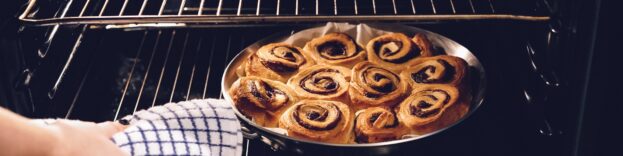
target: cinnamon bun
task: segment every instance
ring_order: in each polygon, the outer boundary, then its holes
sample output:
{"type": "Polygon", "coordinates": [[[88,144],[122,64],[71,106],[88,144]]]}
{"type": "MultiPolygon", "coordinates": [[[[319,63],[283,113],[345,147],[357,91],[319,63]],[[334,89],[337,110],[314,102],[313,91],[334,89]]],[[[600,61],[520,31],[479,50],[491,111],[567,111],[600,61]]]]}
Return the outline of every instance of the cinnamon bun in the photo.
{"type": "Polygon", "coordinates": [[[390,33],[377,37],[373,39],[368,42],[366,48],[368,59],[371,62],[381,66],[385,67],[394,72],[398,73],[408,65],[416,61],[416,58],[424,57],[428,57],[433,55],[431,48],[431,44],[424,35],[418,34],[412,39],[401,33],[390,33]]]}
{"type": "Polygon", "coordinates": [[[414,90],[413,93],[395,108],[399,120],[412,130],[416,134],[425,134],[448,126],[457,121],[467,113],[469,108],[466,102],[464,102],[460,96],[458,89],[453,86],[447,85],[425,85],[414,90]]]}
{"type": "Polygon", "coordinates": [[[346,68],[338,66],[320,65],[317,65],[306,68],[295,75],[288,81],[287,85],[293,88],[294,92],[301,98],[310,99],[331,100],[344,102],[349,104],[348,93],[349,85],[348,81],[350,78],[350,70],[346,68]]]}
{"type": "Polygon", "coordinates": [[[245,74],[248,76],[256,76],[275,80],[285,82],[293,75],[299,70],[305,67],[315,64],[313,60],[306,55],[301,48],[284,43],[272,43],[263,46],[257,50],[258,51],[249,57],[244,67],[245,74]]]}
{"type": "Polygon", "coordinates": [[[253,76],[243,77],[236,81],[232,86],[229,93],[232,98],[237,109],[241,111],[241,113],[252,120],[257,124],[267,127],[277,127],[280,114],[297,101],[297,97],[291,89],[284,84],[280,82],[253,76]]]}
{"type": "Polygon", "coordinates": [[[354,114],[346,104],[336,101],[314,100],[302,100],[291,107],[282,115],[279,123],[279,127],[287,130],[287,134],[292,137],[324,142],[333,143],[354,143],[353,127],[354,123],[353,122],[354,114]]]}
{"type": "Polygon", "coordinates": [[[461,58],[453,56],[445,55],[441,55],[439,56],[430,57],[419,59],[416,63],[411,65],[400,73],[400,76],[404,81],[409,83],[412,87],[416,88],[422,85],[433,84],[445,84],[458,87],[462,89],[466,86],[468,70],[468,65],[466,61],[461,58]]]}
{"type": "Polygon", "coordinates": [[[356,106],[362,108],[370,106],[377,106],[381,105],[388,106],[392,106],[402,100],[403,96],[407,94],[407,83],[402,81],[398,75],[382,67],[366,61],[359,63],[353,67],[350,84],[349,95],[352,103],[356,106]]]}
{"type": "Polygon", "coordinates": [[[387,141],[400,139],[404,135],[408,134],[409,130],[403,124],[399,122],[396,116],[392,111],[392,110],[386,107],[371,107],[357,112],[355,123],[355,129],[356,141],[359,143],[371,143],[387,141]]]}
{"type": "Polygon", "coordinates": [[[310,56],[320,64],[335,65],[347,67],[349,68],[362,61],[366,60],[366,54],[358,44],[351,37],[346,34],[342,33],[330,33],[321,37],[313,39],[307,43],[304,49],[310,56]]]}

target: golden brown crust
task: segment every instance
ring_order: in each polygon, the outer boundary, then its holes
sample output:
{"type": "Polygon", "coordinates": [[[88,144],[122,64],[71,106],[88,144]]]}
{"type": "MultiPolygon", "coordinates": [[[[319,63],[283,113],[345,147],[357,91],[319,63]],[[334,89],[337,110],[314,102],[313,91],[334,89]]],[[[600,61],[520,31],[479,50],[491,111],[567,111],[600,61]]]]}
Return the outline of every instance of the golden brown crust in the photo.
{"type": "Polygon", "coordinates": [[[285,83],[292,75],[296,74],[299,70],[312,65],[315,64],[314,62],[301,48],[284,43],[272,43],[263,46],[255,53],[249,56],[244,69],[247,76],[256,76],[270,79],[280,81],[285,83]]]}
{"type": "Polygon", "coordinates": [[[469,73],[468,68],[469,67],[466,61],[461,58],[453,56],[447,55],[442,55],[438,56],[430,57],[418,59],[417,62],[411,65],[400,73],[400,76],[403,81],[408,82],[411,87],[416,88],[423,85],[434,84],[445,84],[458,87],[461,90],[468,88],[468,78],[467,74],[469,73]]]}
{"type": "Polygon", "coordinates": [[[409,134],[421,135],[447,127],[461,119],[469,112],[471,99],[468,80],[469,66],[465,60],[454,56],[433,56],[432,45],[423,34],[416,34],[412,39],[401,33],[393,33],[380,36],[369,41],[364,50],[349,36],[343,33],[330,33],[324,36],[309,41],[303,49],[283,43],[273,43],[262,46],[258,51],[247,58],[246,62],[238,68],[239,78],[229,91],[235,106],[242,114],[260,126],[272,128],[284,129],[289,137],[332,143],[373,143],[400,139],[409,134]]]}
{"type": "Polygon", "coordinates": [[[266,127],[277,127],[279,116],[290,106],[295,103],[298,99],[293,91],[283,83],[254,76],[250,76],[241,78],[234,83],[229,91],[229,93],[237,109],[241,111],[246,116],[252,119],[257,124],[266,127]]]}
{"type": "Polygon", "coordinates": [[[340,101],[345,103],[349,103],[348,93],[347,92],[350,86],[348,82],[350,79],[350,70],[346,68],[338,66],[320,65],[317,65],[306,68],[295,75],[288,81],[287,85],[291,87],[298,96],[304,99],[310,99],[329,100],[340,101]]]}
{"type": "Polygon", "coordinates": [[[282,115],[279,123],[279,127],[287,130],[289,136],[297,138],[333,143],[354,143],[353,127],[354,123],[353,122],[354,114],[346,104],[334,101],[316,100],[302,100],[291,107],[282,115]]]}
{"type": "Polygon", "coordinates": [[[396,110],[398,119],[408,127],[411,128],[414,133],[419,134],[425,134],[445,127],[459,120],[462,116],[466,114],[469,108],[467,104],[463,101],[459,92],[454,86],[446,85],[424,85],[414,90],[412,94],[394,109],[396,110]]]}
{"type": "Polygon", "coordinates": [[[373,106],[392,106],[401,101],[405,95],[408,95],[407,90],[408,83],[402,81],[398,75],[382,67],[366,61],[359,63],[353,68],[350,83],[349,95],[353,106],[363,108],[373,106]]]}
{"type": "Polygon", "coordinates": [[[390,70],[397,73],[406,68],[406,66],[415,62],[417,58],[424,57],[428,57],[433,55],[431,48],[431,44],[424,35],[420,34],[417,35],[412,39],[401,33],[390,33],[377,37],[373,39],[368,42],[366,48],[368,60],[373,63],[385,67],[390,70]]]}
{"type": "Polygon", "coordinates": [[[420,33],[414,35],[414,37],[410,39],[418,46],[418,48],[422,49],[421,57],[427,57],[434,56],[438,54],[433,48],[433,46],[432,44],[424,34],[420,33]]]}
{"type": "Polygon", "coordinates": [[[409,133],[409,129],[399,122],[396,116],[392,110],[388,107],[371,107],[357,112],[355,123],[355,127],[356,141],[360,143],[371,143],[387,141],[401,139],[405,135],[409,133]]]}
{"type": "Polygon", "coordinates": [[[334,65],[341,66],[349,68],[362,61],[365,61],[366,57],[366,53],[362,49],[352,38],[346,34],[342,33],[330,33],[321,37],[313,39],[306,44],[304,48],[305,52],[309,53],[308,55],[312,57],[318,64],[334,65]]]}

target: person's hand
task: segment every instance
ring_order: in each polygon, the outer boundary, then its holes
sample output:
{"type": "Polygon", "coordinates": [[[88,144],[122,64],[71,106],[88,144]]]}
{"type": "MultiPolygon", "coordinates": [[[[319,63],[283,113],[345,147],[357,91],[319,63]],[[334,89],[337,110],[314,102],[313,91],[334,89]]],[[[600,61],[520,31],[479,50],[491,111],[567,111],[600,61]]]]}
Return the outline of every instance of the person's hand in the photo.
{"type": "Polygon", "coordinates": [[[130,155],[124,152],[111,141],[112,135],[125,129],[125,126],[115,122],[107,122],[99,123],[65,120],[57,120],[57,121],[47,126],[55,137],[56,143],[52,146],[55,146],[49,155],[60,156],[78,156],[87,155],[91,156],[102,155],[130,155]]]}

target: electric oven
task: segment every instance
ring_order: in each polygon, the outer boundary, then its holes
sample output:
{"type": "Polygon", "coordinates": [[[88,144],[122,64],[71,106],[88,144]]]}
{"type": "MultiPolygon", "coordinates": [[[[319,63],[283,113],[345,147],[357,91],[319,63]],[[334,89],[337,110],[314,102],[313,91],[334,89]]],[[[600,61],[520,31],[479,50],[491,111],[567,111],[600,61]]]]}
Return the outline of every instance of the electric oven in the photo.
{"type": "MultiPolygon", "coordinates": [[[[281,32],[291,32],[331,22],[362,23],[396,23],[427,29],[452,39],[468,48],[481,62],[487,72],[487,91],[482,105],[474,114],[458,125],[439,134],[409,143],[399,145],[393,155],[576,155],[580,149],[579,137],[588,81],[599,1],[515,0],[28,0],[8,3],[3,16],[0,97],[7,107],[25,116],[37,118],[64,118],[97,121],[115,120],[138,110],[165,103],[200,98],[223,98],[220,83],[226,64],[245,47],[269,35],[281,32]]],[[[243,143],[245,156],[274,155],[294,155],[260,139],[248,140],[243,143]]],[[[335,150],[330,152],[336,155],[351,155],[335,150]]]]}

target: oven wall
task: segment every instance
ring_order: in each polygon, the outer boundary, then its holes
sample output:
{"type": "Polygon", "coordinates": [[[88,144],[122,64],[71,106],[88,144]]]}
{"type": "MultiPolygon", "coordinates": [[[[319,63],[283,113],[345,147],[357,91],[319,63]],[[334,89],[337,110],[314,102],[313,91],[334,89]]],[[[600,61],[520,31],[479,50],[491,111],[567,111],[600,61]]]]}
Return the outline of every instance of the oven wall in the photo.
{"type": "Polygon", "coordinates": [[[623,55],[621,48],[621,41],[623,23],[612,19],[620,19],[620,10],[621,2],[613,1],[600,1],[599,10],[598,23],[596,27],[595,42],[592,59],[590,66],[590,75],[587,86],[587,92],[584,110],[583,121],[581,127],[581,132],[577,140],[578,144],[577,155],[587,156],[608,155],[623,155],[623,143],[620,141],[623,140],[623,127],[619,124],[623,118],[620,114],[623,107],[621,100],[617,99],[622,95],[620,90],[623,86],[620,82],[621,64],[617,65],[623,55]]]}
{"type": "Polygon", "coordinates": [[[555,59],[559,61],[557,69],[558,75],[565,79],[564,88],[566,95],[563,102],[548,104],[549,115],[562,131],[561,136],[564,151],[563,155],[585,156],[602,155],[623,155],[623,143],[619,140],[623,139],[621,126],[614,123],[621,123],[620,112],[623,108],[620,101],[615,98],[621,96],[621,91],[616,89],[622,86],[612,76],[617,75],[621,69],[608,60],[616,60],[622,54],[617,46],[620,45],[621,27],[618,21],[612,19],[620,19],[620,1],[582,0],[561,2],[554,16],[561,19],[562,33],[559,55],[555,59]]]}
{"type": "Polygon", "coordinates": [[[18,12],[21,6],[25,4],[26,0],[12,0],[8,1],[3,1],[0,7],[0,106],[4,107],[21,114],[28,116],[32,111],[32,107],[25,101],[26,97],[23,92],[16,92],[13,83],[21,71],[23,60],[21,48],[23,46],[18,39],[18,34],[19,24],[16,18],[18,12]]]}

